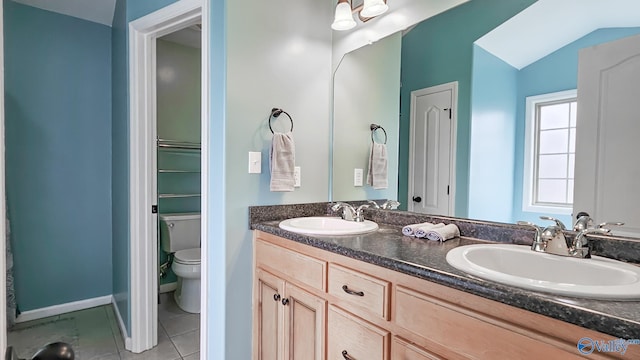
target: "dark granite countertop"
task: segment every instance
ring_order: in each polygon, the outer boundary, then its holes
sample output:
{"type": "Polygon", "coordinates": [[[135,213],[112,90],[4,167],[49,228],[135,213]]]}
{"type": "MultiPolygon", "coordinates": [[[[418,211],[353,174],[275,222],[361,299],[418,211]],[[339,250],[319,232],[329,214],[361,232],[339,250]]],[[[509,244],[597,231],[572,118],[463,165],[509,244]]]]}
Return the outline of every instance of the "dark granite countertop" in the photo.
{"type": "MultiPolygon", "coordinates": [[[[597,300],[565,297],[522,289],[476,278],[454,268],[447,263],[445,258],[448,251],[458,246],[486,242],[475,237],[460,237],[441,243],[403,236],[401,230],[402,225],[393,220],[391,224],[379,221],[390,212],[376,211],[382,214],[375,219],[381,225],[377,232],[362,235],[342,236],[312,236],[289,232],[278,227],[279,220],[269,219],[255,215],[255,210],[250,218],[250,228],[282,237],[294,241],[383,267],[503,303],[624,339],[640,339],[640,301],[619,301],[597,300]]],[[[460,225],[462,235],[469,234],[460,225]]],[[[317,213],[297,216],[321,215],[317,213]]],[[[481,225],[486,223],[477,222],[481,225]]]]}

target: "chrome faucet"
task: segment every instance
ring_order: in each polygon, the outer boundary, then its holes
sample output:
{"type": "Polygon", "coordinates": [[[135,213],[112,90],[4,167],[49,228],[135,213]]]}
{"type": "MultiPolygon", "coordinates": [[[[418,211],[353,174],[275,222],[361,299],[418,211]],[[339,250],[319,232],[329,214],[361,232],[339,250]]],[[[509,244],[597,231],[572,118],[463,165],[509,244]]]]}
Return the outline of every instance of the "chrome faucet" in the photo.
{"type": "Polygon", "coordinates": [[[387,200],[381,205],[372,200],[368,200],[367,202],[371,204],[375,209],[394,210],[400,205],[400,202],[399,202],[395,200],[387,200]]]}
{"type": "Polygon", "coordinates": [[[573,230],[577,232],[593,227],[593,221],[587,212],[579,212],[576,217],[576,222],[574,225],[573,230]]]}
{"type": "Polygon", "coordinates": [[[545,216],[539,217],[544,220],[550,220],[555,222],[555,225],[551,225],[543,229],[537,225],[526,221],[518,221],[518,225],[522,225],[532,227],[536,231],[534,240],[531,246],[532,251],[542,252],[565,256],[570,256],[568,241],[564,235],[565,225],[560,220],[545,216]]]}
{"type": "Polygon", "coordinates": [[[566,226],[558,219],[546,216],[540,216],[540,219],[552,221],[556,224],[555,225],[551,225],[544,229],[541,234],[541,240],[545,243],[544,252],[564,256],[570,256],[569,252],[570,242],[565,236],[564,231],[566,230],[566,226]]]}
{"type": "Polygon", "coordinates": [[[381,206],[382,209],[394,210],[398,208],[398,205],[399,207],[401,203],[395,200],[386,200],[381,206]]]}
{"type": "Polygon", "coordinates": [[[540,216],[541,219],[546,220],[554,221],[556,225],[551,225],[543,229],[540,227],[530,222],[523,221],[519,221],[517,225],[523,225],[533,227],[536,232],[531,248],[533,251],[542,252],[565,256],[570,256],[569,251],[569,245],[564,233],[566,229],[565,225],[560,220],[545,216],[540,216]]]}
{"type": "Polygon", "coordinates": [[[607,222],[599,224],[597,228],[591,227],[592,220],[587,213],[580,213],[573,230],[578,232],[574,240],[567,239],[565,235],[566,227],[560,220],[546,216],[540,216],[540,219],[554,221],[556,225],[551,225],[544,229],[530,222],[522,221],[518,221],[518,225],[522,225],[532,227],[536,232],[531,248],[533,251],[542,252],[563,256],[583,258],[591,258],[591,248],[586,235],[591,234],[609,234],[611,230],[605,226],[620,226],[625,224],[618,222],[607,222]]]}
{"type": "MultiPolygon", "coordinates": [[[[599,234],[606,235],[610,234],[611,230],[607,226],[621,226],[625,224],[621,222],[606,222],[599,224],[597,228],[586,228],[579,230],[574,240],[570,250],[571,256],[585,258],[591,258],[591,247],[588,240],[587,235],[590,234],[599,234]]],[[[574,225],[574,231],[576,228],[574,225]]]]}
{"type": "Polygon", "coordinates": [[[351,205],[347,203],[342,202],[338,202],[331,207],[332,211],[336,212],[342,209],[342,216],[341,214],[342,219],[350,221],[362,222],[365,220],[363,214],[363,210],[371,205],[365,204],[361,205],[356,209],[351,205]]]}

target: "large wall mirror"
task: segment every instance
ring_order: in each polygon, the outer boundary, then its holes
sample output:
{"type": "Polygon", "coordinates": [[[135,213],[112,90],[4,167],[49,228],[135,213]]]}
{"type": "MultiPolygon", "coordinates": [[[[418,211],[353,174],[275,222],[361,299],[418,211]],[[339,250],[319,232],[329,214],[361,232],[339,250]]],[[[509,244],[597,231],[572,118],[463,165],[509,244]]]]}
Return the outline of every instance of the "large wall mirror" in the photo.
{"type": "MultiPolygon", "coordinates": [[[[335,73],[334,99],[332,200],[398,199],[405,210],[413,195],[408,193],[411,92],[451,82],[458,83],[456,146],[455,179],[450,180],[455,193],[455,216],[510,223],[525,220],[544,223],[537,217],[550,214],[570,224],[572,220],[571,211],[552,213],[523,210],[525,154],[526,97],[577,89],[578,55],[580,49],[640,34],[640,18],[628,14],[639,14],[639,2],[631,0],[618,0],[603,7],[602,1],[587,1],[579,10],[568,6],[568,1],[549,0],[505,1],[490,4],[474,1],[467,2],[422,22],[409,29],[377,41],[345,55],[335,73]],[[388,136],[389,170],[389,188],[384,191],[354,186],[354,168],[366,168],[369,148],[371,123],[378,123],[385,127],[388,136]]],[[[627,175],[624,168],[619,168],[620,176],[627,175]]],[[[596,219],[597,222],[622,219],[596,219]]]]}

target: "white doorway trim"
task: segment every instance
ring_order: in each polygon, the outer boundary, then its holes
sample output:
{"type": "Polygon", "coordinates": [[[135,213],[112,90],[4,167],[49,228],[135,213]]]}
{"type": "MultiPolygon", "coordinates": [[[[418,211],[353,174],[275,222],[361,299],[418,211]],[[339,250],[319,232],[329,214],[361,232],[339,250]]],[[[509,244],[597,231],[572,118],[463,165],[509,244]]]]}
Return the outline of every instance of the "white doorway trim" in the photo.
{"type": "MultiPolygon", "coordinates": [[[[157,215],[151,213],[151,206],[156,204],[157,195],[156,172],[156,39],[173,32],[200,22],[202,18],[202,0],[181,0],[143,17],[129,23],[129,74],[130,88],[129,143],[130,239],[130,314],[131,326],[130,339],[124,339],[127,350],[137,353],[150,349],[157,344],[158,247],[157,242],[157,215]]],[[[208,46],[208,40],[203,23],[202,40],[202,52],[205,53],[208,46]]],[[[203,104],[208,100],[208,90],[203,86],[202,96],[203,104]]],[[[208,78],[208,66],[202,66],[202,78],[208,78]]],[[[201,281],[206,285],[207,273],[203,270],[201,281]]],[[[205,192],[206,186],[202,188],[202,198],[206,198],[205,192]]],[[[205,270],[206,257],[202,257],[202,265],[205,270]]],[[[208,153],[203,143],[201,154],[208,153]]],[[[202,124],[208,118],[202,117],[202,124]]],[[[203,155],[200,161],[206,161],[203,155]]]]}
{"type": "Polygon", "coordinates": [[[410,109],[410,128],[409,169],[407,192],[407,208],[409,212],[414,210],[413,194],[414,192],[414,168],[413,164],[414,158],[414,139],[412,135],[415,130],[416,104],[418,97],[434,93],[450,90],[452,91],[451,114],[450,143],[451,149],[450,153],[449,180],[449,216],[455,215],[456,174],[457,134],[457,119],[458,97],[458,82],[456,81],[417,90],[411,92],[410,109]]]}
{"type": "Polygon", "coordinates": [[[0,147],[0,217],[0,255],[0,284],[0,314],[0,348],[4,357],[7,346],[7,314],[6,309],[7,305],[6,298],[6,237],[6,205],[5,172],[5,130],[4,75],[4,35],[3,12],[3,4],[0,2],[0,138],[2,143],[0,147]]]}

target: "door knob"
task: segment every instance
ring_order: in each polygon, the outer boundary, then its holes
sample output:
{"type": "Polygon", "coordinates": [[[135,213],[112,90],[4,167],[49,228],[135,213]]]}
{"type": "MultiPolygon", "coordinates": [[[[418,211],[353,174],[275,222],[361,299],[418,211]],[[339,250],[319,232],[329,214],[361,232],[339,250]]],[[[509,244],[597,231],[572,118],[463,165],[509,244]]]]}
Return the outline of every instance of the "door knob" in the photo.
{"type": "Polygon", "coordinates": [[[420,196],[415,196],[411,199],[415,202],[418,203],[420,203],[422,199],[421,198],[420,196]]]}

